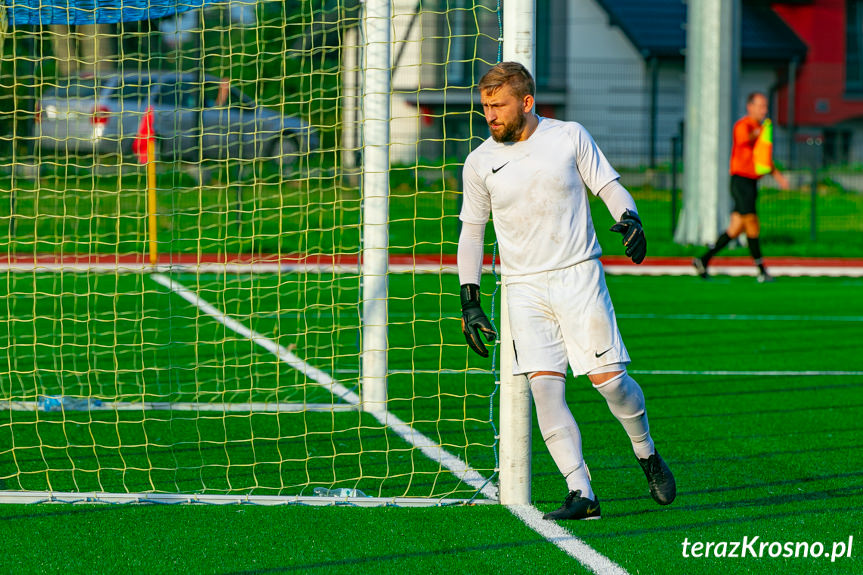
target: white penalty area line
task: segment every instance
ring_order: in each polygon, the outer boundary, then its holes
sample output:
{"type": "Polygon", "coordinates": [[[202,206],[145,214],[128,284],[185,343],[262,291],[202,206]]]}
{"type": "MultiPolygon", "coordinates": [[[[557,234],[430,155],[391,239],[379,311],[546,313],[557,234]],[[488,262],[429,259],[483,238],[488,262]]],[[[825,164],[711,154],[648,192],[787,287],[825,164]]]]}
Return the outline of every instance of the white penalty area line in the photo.
{"type": "Polygon", "coordinates": [[[237,333],[274,354],[281,360],[333,394],[349,404],[357,405],[361,402],[358,395],[337,382],[325,372],[306,363],[287,349],[269,338],[245,326],[233,318],[225,314],[203,299],[195,292],[181,284],[162,274],[150,274],[152,280],[169,289],[197,308],[229,329],[237,333]]]}
{"type": "Polygon", "coordinates": [[[622,313],[615,316],[619,319],[658,319],[681,320],[734,321],[792,321],[799,322],[803,321],[826,322],[863,322],[863,316],[831,316],[756,314],[632,314],[622,313]]]}
{"type": "MultiPolygon", "coordinates": [[[[639,313],[617,313],[617,319],[636,320],[658,320],[711,321],[773,321],[818,322],[863,323],[863,316],[851,316],[801,315],[759,314],[671,314],[639,313]]],[[[341,318],[346,314],[317,311],[312,312],[302,311],[287,311],[255,314],[259,318],[288,318],[295,319],[302,318],[331,319],[341,318]]],[[[391,319],[436,319],[440,320],[461,319],[461,314],[419,312],[407,313],[390,311],[387,316],[391,319]]]]}
{"type": "MultiPolygon", "coordinates": [[[[360,405],[360,397],[347,389],[324,372],[311,366],[276,342],[244,326],[205,301],[196,293],[177,282],[161,274],[152,274],[150,278],[174,292],[212,318],[268,350],[284,362],[303,373],[310,379],[353,405],[360,405]]],[[[385,409],[369,412],[381,423],[389,427],[406,442],[420,449],[423,454],[452,472],[455,476],[476,489],[489,500],[497,499],[497,493],[491,482],[456,456],[385,409]]],[[[557,546],[587,568],[601,575],[628,575],[626,571],[554,522],[543,520],[541,511],[532,506],[508,506],[509,510],[524,523],[547,540],[557,546]]]]}
{"type": "MultiPolygon", "coordinates": [[[[709,376],[843,376],[863,376],[863,371],[836,371],[802,370],[798,371],[788,370],[686,370],[660,369],[656,370],[636,369],[626,369],[631,374],[636,375],[640,374],[647,375],[686,375],[709,376]]],[[[392,369],[387,372],[391,375],[448,375],[475,376],[479,375],[488,376],[496,373],[490,370],[472,369],[463,370],[441,369],[392,369]]],[[[337,369],[336,373],[351,374],[358,374],[357,369],[337,369]]]]}
{"type": "Polygon", "coordinates": [[[790,377],[831,376],[863,376],[863,371],[818,371],[814,370],[806,371],[794,371],[790,370],[784,371],[734,370],[707,370],[703,371],[695,370],[626,370],[632,374],[657,375],[685,375],[708,376],[779,376],[790,377]]]}
{"type": "MultiPolygon", "coordinates": [[[[714,321],[772,321],[862,323],[863,316],[855,315],[829,315],[775,314],[699,314],[693,313],[683,314],[627,313],[616,313],[617,319],[638,320],[657,320],[714,321]]],[[[345,315],[316,310],[312,312],[298,310],[256,314],[260,318],[305,318],[310,317],[322,319],[343,317],[345,315]]],[[[444,320],[461,318],[460,314],[436,312],[432,313],[415,311],[411,313],[389,311],[388,315],[389,319],[435,319],[444,320]]]]}
{"type": "MultiPolygon", "coordinates": [[[[196,293],[181,284],[162,274],[151,274],[152,279],[175,293],[210,317],[277,356],[280,360],[302,373],[313,382],[323,387],[347,403],[358,407],[361,403],[360,397],[335,380],[327,373],[310,365],[288,350],[271,339],[243,325],[205,301],[196,293]]],[[[382,424],[389,427],[406,442],[418,448],[424,454],[452,472],[456,477],[475,488],[488,499],[497,499],[496,491],[489,481],[459,458],[385,409],[368,412],[382,424]]]]}
{"type": "MultiPolygon", "coordinates": [[[[481,375],[490,375],[495,372],[489,370],[469,368],[464,370],[448,369],[391,369],[386,372],[390,375],[481,375]]],[[[337,368],[334,373],[355,375],[359,373],[359,370],[352,368],[337,368]]]]}

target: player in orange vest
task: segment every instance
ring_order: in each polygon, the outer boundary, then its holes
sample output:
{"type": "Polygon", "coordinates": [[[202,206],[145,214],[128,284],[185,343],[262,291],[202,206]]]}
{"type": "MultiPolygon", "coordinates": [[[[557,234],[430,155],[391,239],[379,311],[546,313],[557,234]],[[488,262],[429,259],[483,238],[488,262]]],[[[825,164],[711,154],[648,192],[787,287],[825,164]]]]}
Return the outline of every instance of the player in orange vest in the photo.
{"type": "MultiPolygon", "coordinates": [[[[733,206],[730,223],[727,229],[717,240],[714,246],[702,256],[693,259],[693,264],[698,275],[706,279],[708,275],[707,267],[711,258],[742,233],[746,234],[750,253],[759,269],[758,282],[773,281],[763,265],[760,244],[760,223],[756,212],[757,182],[765,174],[765,170],[756,168],[755,148],[764,128],[768,107],[767,98],[763,93],[755,92],[748,96],[746,105],[747,115],[736,122],[733,132],[733,144],[730,165],[731,180],[730,189],[733,201],[733,206]]],[[[771,165],[769,171],[782,189],[788,189],[788,182],[776,167],[771,165]]],[[[761,159],[758,168],[765,162],[761,159]]]]}

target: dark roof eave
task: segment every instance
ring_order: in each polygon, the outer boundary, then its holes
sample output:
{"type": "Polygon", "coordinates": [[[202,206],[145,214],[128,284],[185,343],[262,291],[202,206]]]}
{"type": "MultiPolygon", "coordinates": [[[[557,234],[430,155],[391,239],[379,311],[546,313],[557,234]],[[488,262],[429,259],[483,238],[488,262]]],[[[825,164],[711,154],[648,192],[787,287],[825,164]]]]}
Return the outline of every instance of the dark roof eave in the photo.
{"type": "MultiPolygon", "coordinates": [[[[762,50],[742,50],[741,59],[744,62],[758,61],[763,62],[789,62],[794,61],[803,62],[808,51],[805,49],[788,52],[774,52],[762,50]]],[[[643,48],[638,51],[646,62],[654,57],[659,60],[685,60],[685,51],[675,47],[663,47],[661,48],[643,48]]]]}
{"type": "MultiPolygon", "coordinates": [[[[762,62],[782,64],[794,61],[803,62],[803,57],[794,54],[790,55],[786,54],[781,55],[768,55],[760,54],[756,56],[741,56],[742,63],[762,62]]],[[[681,62],[685,60],[685,55],[680,52],[675,53],[666,51],[650,53],[646,51],[642,53],[646,62],[654,57],[659,61],[679,61],[681,62]]]]}
{"type": "MultiPolygon", "coordinates": [[[[620,3],[613,0],[596,0],[608,16],[609,25],[619,29],[645,60],[656,58],[660,60],[678,60],[683,59],[682,45],[652,45],[639,35],[635,29],[630,29],[628,24],[632,24],[626,16],[625,3],[620,3]],[[617,11],[622,8],[622,12],[617,11]]],[[[748,48],[744,44],[742,54],[742,61],[765,61],[782,62],[801,61],[805,58],[808,48],[798,36],[773,12],[767,8],[770,21],[775,21],[776,25],[784,29],[785,40],[783,49],[779,52],[774,51],[777,47],[767,48],[748,48]]],[[[746,9],[747,14],[753,21],[764,18],[764,13],[751,9],[746,9]]]]}

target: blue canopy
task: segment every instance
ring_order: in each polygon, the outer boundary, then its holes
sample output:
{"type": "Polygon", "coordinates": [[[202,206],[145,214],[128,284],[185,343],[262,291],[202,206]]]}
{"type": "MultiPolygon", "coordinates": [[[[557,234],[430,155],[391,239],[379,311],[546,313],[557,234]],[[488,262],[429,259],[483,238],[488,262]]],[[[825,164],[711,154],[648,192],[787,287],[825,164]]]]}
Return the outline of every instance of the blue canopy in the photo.
{"type": "Polygon", "coordinates": [[[113,23],[156,19],[198,8],[213,2],[215,0],[0,0],[6,4],[9,25],[45,25],[56,24],[73,25],[103,23],[113,23]]]}

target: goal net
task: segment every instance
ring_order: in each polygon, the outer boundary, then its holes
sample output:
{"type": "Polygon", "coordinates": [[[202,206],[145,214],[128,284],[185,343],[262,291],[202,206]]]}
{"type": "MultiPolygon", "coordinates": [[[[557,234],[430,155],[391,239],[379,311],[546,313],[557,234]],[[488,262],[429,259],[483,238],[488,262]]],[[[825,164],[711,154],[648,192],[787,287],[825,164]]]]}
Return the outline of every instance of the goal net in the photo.
{"type": "MultiPolygon", "coordinates": [[[[332,0],[199,3],[152,20],[73,21],[70,1],[63,25],[46,8],[11,0],[0,69],[0,226],[0,501],[172,501],[329,503],[347,497],[354,503],[434,504],[496,499],[497,442],[494,363],[470,356],[461,334],[455,258],[461,165],[468,151],[487,135],[474,85],[497,56],[500,33],[497,1],[332,0]]],[[[497,287],[489,273],[482,287],[489,310],[497,287]]]]}

